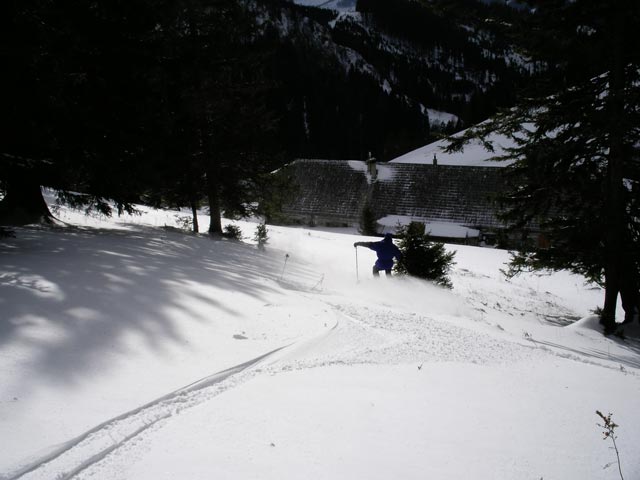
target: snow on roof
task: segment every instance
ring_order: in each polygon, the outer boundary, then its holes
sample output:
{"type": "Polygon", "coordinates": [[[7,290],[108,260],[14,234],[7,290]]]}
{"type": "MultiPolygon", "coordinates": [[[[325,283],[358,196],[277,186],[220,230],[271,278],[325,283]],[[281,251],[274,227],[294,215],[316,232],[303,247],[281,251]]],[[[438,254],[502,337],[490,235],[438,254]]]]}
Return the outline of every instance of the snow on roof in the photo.
{"type": "MultiPolygon", "coordinates": [[[[388,181],[393,180],[394,176],[394,171],[386,165],[378,163],[376,166],[376,176],[375,180],[380,181],[388,181]]],[[[367,162],[363,161],[355,160],[350,160],[346,163],[354,170],[359,171],[364,173],[366,177],[368,184],[371,184],[374,180],[368,170],[367,162]]]]}
{"type": "MultiPolygon", "coordinates": [[[[504,148],[515,146],[513,140],[502,135],[492,134],[488,136],[487,140],[493,143],[495,151],[491,152],[487,151],[479,141],[474,141],[465,146],[462,152],[446,153],[442,150],[449,143],[445,140],[440,140],[414,150],[389,161],[392,163],[402,163],[431,164],[435,154],[438,165],[467,166],[500,167],[507,166],[509,162],[494,162],[488,160],[505,153],[504,148]]],[[[457,136],[464,132],[460,132],[457,136]]]]}
{"type": "Polygon", "coordinates": [[[377,223],[383,227],[383,233],[388,232],[395,232],[398,226],[405,226],[412,222],[419,222],[425,224],[425,232],[434,237],[457,238],[474,238],[479,236],[479,230],[466,227],[455,223],[443,222],[435,222],[419,217],[396,215],[389,215],[377,220],[377,223]]]}

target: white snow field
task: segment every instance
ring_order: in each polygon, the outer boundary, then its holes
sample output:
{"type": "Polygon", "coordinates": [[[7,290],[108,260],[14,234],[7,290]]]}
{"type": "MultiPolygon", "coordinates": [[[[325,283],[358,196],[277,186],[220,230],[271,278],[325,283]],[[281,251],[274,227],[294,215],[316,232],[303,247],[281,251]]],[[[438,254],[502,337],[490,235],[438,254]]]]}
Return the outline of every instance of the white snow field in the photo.
{"type": "Polygon", "coordinates": [[[0,239],[0,478],[5,480],[318,479],[545,479],[574,480],[620,478],[613,442],[604,439],[595,410],[613,413],[622,472],[626,480],[640,478],[640,342],[631,334],[625,339],[603,337],[591,312],[602,302],[603,292],[571,274],[526,275],[507,281],[500,272],[510,255],[504,250],[448,245],[456,254],[450,291],[417,279],[372,277],[373,252],[352,245],[363,238],[351,231],[269,227],[269,243],[263,251],[252,242],[256,223],[236,222],[249,238],[240,242],[177,231],[178,212],[142,209],[142,215],[109,219],[90,217],[62,208],[56,214],[66,225],[56,228],[17,228],[15,238],[0,239]]]}

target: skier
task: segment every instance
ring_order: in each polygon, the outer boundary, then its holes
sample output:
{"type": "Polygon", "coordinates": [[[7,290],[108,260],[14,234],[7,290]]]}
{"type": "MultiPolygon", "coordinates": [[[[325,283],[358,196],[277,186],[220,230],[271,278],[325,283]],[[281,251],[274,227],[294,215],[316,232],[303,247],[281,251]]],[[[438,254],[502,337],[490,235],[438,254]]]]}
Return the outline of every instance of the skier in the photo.
{"type": "Polygon", "coordinates": [[[393,242],[393,237],[391,233],[386,233],[382,241],[374,242],[355,242],[353,247],[363,246],[375,251],[377,255],[377,260],[374,265],[372,271],[374,276],[379,277],[379,271],[384,270],[387,276],[391,275],[391,269],[393,266],[393,261],[394,257],[398,260],[400,260],[402,256],[401,252],[393,242]]]}

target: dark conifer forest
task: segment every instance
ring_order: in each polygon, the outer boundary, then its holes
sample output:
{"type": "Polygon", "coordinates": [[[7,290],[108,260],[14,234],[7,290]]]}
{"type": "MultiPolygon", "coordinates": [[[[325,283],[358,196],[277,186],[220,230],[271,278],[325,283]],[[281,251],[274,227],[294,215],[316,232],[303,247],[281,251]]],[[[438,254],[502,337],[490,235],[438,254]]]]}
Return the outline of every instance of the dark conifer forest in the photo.
{"type": "MultiPolygon", "coordinates": [[[[533,73],[529,65],[505,62],[503,52],[514,48],[502,32],[477,24],[478,17],[508,18],[514,11],[470,2],[433,4],[399,0],[395,2],[359,1],[361,15],[351,16],[281,1],[192,0],[91,2],[7,1],[2,6],[2,74],[0,89],[2,128],[0,179],[4,198],[0,206],[2,223],[26,223],[51,216],[38,193],[41,185],[57,189],[62,200],[109,213],[115,200],[116,210],[129,209],[134,202],[199,206],[206,203],[214,210],[246,214],[268,172],[296,157],[362,159],[371,154],[385,161],[491,115],[498,107],[510,105],[519,86],[533,73]],[[429,117],[427,110],[447,112],[453,120],[443,123],[429,117]]],[[[212,215],[211,232],[221,228],[212,215]]]]}

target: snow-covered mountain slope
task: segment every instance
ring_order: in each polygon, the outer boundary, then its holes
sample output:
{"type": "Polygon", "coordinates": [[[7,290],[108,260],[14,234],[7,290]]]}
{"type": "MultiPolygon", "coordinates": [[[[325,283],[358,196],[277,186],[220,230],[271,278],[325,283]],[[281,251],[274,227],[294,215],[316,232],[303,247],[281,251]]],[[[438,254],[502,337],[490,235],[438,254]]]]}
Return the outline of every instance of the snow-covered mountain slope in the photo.
{"type": "MultiPolygon", "coordinates": [[[[640,384],[640,346],[637,341],[603,337],[590,311],[602,301],[602,291],[569,274],[525,275],[507,282],[499,272],[509,255],[506,251],[457,246],[451,291],[418,280],[395,278],[371,279],[372,252],[352,245],[363,238],[349,231],[269,227],[269,244],[261,251],[249,239],[240,242],[197,236],[175,229],[183,213],[143,209],[140,216],[109,219],[82,216],[63,207],[57,212],[61,220],[78,225],[52,229],[22,228],[0,242],[0,299],[2,306],[0,373],[0,430],[6,440],[0,455],[0,479],[61,479],[264,478],[463,478],[472,467],[475,479],[552,478],[615,478],[615,455],[601,437],[594,410],[614,413],[623,472],[629,479],[640,475],[634,452],[639,440],[640,419],[635,413],[640,384]]],[[[237,222],[248,238],[253,236],[256,223],[237,222]]]]}
{"type": "MultiPolygon", "coordinates": [[[[433,129],[441,129],[469,119],[469,112],[481,104],[489,105],[504,97],[522,79],[531,74],[532,67],[527,60],[516,53],[515,47],[505,42],[491,26],[491,22],[469,21],[467,17],[454,15],[455,10],[443,12],[428,4],[411,6],[430,23],[429,28],[421,29],[415,27],[404,29],[397,25],[403,21],[403,16],[386,15],[393,19],[383,18],[384,12],[356,12],[352,1],[330,1],[300,0],[289,6],[274,7],[259,0],[253,0],[248,3],[264,29],[271,28],[287,41],[313,49],[307,55],[317,56],[320,63],[343,69],[345,73],[355,71],[373,79],[385,94],[421,113],[429,122],[433,129]]],[[[475,116],[494,112],[475,112],[475,116]]]]}
{"type": "MultiPolygon", "coordinates": [[[[250,241],[215,240],[178,231],[182,213],[142,209],[142,215],[115,219],[87,217],[61,207],[59,219],[77,224],[54,229],[24,228],[0,242],[0,298],[2,303],[0,428],[7,439],[0,455],[0,479],[22,479],[297,478],[463,478],[472,466],[476,479],[548,478],[614,478],[612,452],[601,438],[594,410],[612,411],[620,426],[617,440],[625,474],[633,478],[640,473],[633,451],[639,440],[640,420],[635,412],[640,383],[640,346],[637,341],[603,337],[590,311],[602,301],[602,291],[584,285],[580,277],[563,273],[546,276],[526,275],[507,282],[500,273],[507,251],[450,245],[456,253],[452,290],[444,290],[419,280],[370,277],[371,251],[353,248],[353,242],[363,238],[346,231],[269,227],[269,245],[262,251],[250,241]]],[[[257,224],[237,222],[249,239],[257,224]]]]}

